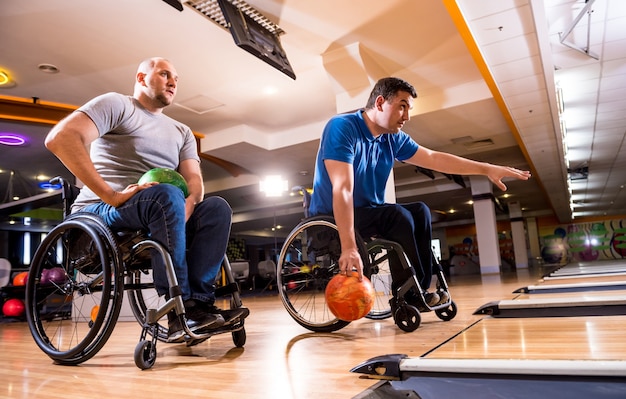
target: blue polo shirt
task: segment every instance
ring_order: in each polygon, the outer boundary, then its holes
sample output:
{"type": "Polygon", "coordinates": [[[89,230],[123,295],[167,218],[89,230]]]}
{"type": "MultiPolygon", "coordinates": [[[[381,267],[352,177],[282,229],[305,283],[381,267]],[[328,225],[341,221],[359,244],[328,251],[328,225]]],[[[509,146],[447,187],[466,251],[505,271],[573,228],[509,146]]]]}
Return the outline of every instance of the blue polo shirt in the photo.
{"type": "Polygon", "coordinates": [[[349,163],[353,166],[354,174],[354,189],[353,196],[355,208],[370,207],[384,204],[385,192],[385,186],[395,160],[404,161],[414,155],[419,146],[409,135],[404,132],[382,134],[374,139],[363,118],[363,109],[354,113],[337,115],[328,122],[322,135],[316,161],[314,178],[313,191],[310,207],[311,216],[322,214],[332,214],[332,186],[324,163],[327,159],[349,163]]]}

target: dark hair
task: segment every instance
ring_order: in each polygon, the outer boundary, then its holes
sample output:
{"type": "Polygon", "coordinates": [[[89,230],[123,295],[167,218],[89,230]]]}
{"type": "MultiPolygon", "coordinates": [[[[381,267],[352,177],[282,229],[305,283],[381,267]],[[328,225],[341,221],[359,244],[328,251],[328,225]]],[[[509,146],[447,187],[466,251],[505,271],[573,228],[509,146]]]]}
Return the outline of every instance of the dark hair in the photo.
{"type": "Polygon", "coordinates": [[[417,93],[414,87],[409,83],[399,78],[392,77],[388,77],[378,80],[371,92],[365,107],[366,109],[370,109],[374,107],[376,98],[380,95],[387,101],[391,101],[396,96],[397,92],[402,91],[409,93],[413,98],[417,98],[417,93]]]}

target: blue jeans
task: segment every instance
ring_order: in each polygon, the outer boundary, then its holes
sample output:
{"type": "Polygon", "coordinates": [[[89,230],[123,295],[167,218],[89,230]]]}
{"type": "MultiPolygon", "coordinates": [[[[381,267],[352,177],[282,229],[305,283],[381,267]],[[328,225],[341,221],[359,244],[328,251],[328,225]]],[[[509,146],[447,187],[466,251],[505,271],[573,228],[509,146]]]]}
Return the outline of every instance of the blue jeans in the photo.
{"type": "MultiPolygon", "coordinates": [[[[117,208],[102,202],[84,207],[82,211],[98,214],[112,230],[143,230],[148,232],[150,238],[162,244],[170,253],[183,300],[192,299],[213,303],[215,299],[215,281],[223,260],[230,233],[232,210],[227,202],[222,197],[209,197],[197,204],[189,220],[185,224],[185,199],[180,189],[170,184],[159,184],[139,192],[124,204],[117,208]]],[[[155,285],[159,295],[165,295],[170,290],[161,256],[152,256],[153,273],[155,285]]]]}
{"type": "MultiPolygon", "coordinates": [[[[425,290],[429,288],[432,278],[432,254],[431,241],[432,237],[431,216],[429,207],[422,202],[404,204],[386,204],[374,207],[355,208],[355,227],[362,237],[371,237],[376,236],[399,243],[402,247],[414,269],[421,287],[425,290]]],[[[398,285],[402,284],[413,274],[412,270],[405,270],[396,262],[390,262],[390,269],[394,283],[398,285]]]]}

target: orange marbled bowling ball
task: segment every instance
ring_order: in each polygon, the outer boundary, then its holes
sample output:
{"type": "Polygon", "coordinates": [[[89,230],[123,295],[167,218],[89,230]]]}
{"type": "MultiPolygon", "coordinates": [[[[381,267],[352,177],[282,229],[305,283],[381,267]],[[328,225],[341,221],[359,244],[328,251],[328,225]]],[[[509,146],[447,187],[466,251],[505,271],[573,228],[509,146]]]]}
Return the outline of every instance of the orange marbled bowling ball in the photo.
{"type": "Polygon", "coordinates": [[[325,296],[327,305],[331,311],[338,319],[346,321],[353,321],[362,318],[370,312],[374,304],[375,294],[374,289],[369,279],[364,276],[362,281],[358,281],[358,273],[352,272],[347,275],[341,274],[336,275],[328,282],[325,292],[325,296]]]}

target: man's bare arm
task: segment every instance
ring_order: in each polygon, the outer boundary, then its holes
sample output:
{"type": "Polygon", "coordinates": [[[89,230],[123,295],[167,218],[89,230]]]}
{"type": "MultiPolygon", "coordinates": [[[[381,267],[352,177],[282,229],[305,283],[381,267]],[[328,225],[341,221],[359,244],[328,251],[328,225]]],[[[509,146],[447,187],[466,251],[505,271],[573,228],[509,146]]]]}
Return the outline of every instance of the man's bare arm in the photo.
{"type": "Polygon", "coordinates": [[[339,264],[342,273],[347,273],[355,268],[358,273],[361,280],[363,273],[363,266],[356,242],[354,223],[353,189],[354,181],[352,165],[344,162],[329,160],[324,160],[332,184],[333,200],[333,210],[334,218],[338,228],[342,251],[339,264]]]}
{"type": "Polygon", "coordinates": [[[99,135],[97,128],[91,119],[85,114],[79,111],[75,111],[56,125],[49,133],[45,140],[45,145],[68,169],[75,176],[88,187],[103,201],[114,206],[118,206],[122,204],[138,191],[153,184],[148,184],[144,186],[132,185],[121,192],[116,192],[104,181],[95,168],[89,156],[88,147],[94,140],[98,139],[99,135]]]}
{"type": "Polygon", "coordinates": [[[178,170],[185,179],[188,187],[189,195],[186,199],[185,210],[186,208],[186,220],[188,220],[194,209],[196,204],[202,201],[204,194],[204,186],[200,166],[198,161],[194,159],[188,159],[181,162],[178,170]]]}
{"type": "Polygon", "coordinates": [[[491,182],[504,191],[507,189],[506,185],[501,181],[505,178],[513,178],[523,180],[528,180],[531,176],[529,171],[525,171],[510,167],[491,164],[472,160],[447,153],[434,151],[422,146],[420,146],[415,154],[405,162],[418,166],[448,174],[469,175],[485,175],[491,182]]]}

